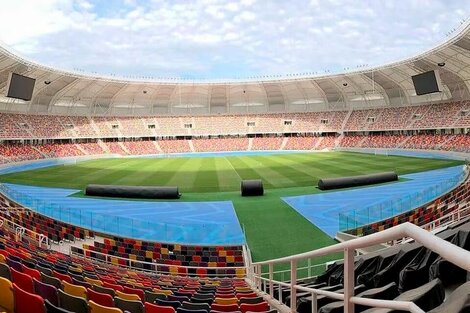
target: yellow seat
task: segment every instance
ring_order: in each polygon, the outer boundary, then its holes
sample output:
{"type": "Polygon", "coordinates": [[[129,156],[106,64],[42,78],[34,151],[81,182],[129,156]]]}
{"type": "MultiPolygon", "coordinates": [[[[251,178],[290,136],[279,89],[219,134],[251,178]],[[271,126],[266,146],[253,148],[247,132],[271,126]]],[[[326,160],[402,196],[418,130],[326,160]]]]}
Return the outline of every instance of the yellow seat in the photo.
{"type": "Polygon", "coordinates": [[[220,298],[216,297],[214,301],[217,304],[227,305],[232,304],[238,304],[238,298],[234,297],[235,298],[220,298]]]}
{"type": "Polygon", "coordinates": [[[5,278],[1,277],[0,278],[0,304],[1,310],[5,310],[10,313],[14,313],[14,300],[13,289],[11,281],[5,278]]]}
{"type": "Polygon", "coordinates": [[[246,276],[246,272],[245,268],[237,268],[236,271],[236,276],[242,278],[240,277],[244,277],[246,276]]]}
{"type": "Polygon", "coordinates": [[[175,266],[170,266],[169,269],[170,274],[173,275],[177,275],[178,273],[178,268],[175,266]]]}
{"type": "Polygon", "coordinates": [[[87,302],[90,310],[89,312],[92,313],[122,313],[124,312],[120,309],[115,307],[108,307],[100,305],[91,300],[87,302]]]}
{"type": "Polygon", "coordinates": [[[154,288],[153,291],[153,293],[167,295],[165,296],[171,295],[173,294],[172,290],[166,290],[154,288]]]}
{"type": "Polygon", "coordinates": [[[139,301],[141,301],[140,297],[138,295],[134,294],[129,294],[116,290],[115,292],[115,296],[125,300],[129,300],[134,301],[134,300],[139,301]]]}
{"type": "Polygon", "coordinates": [[[0,263],[6,264],[6,259],[4,255],[0,254],[0,263]]]}
{"type": "Polygon", "coordinates": [[[103,284],[101,280],[93,279],[86,277],[84,277],[84,280],[88,283],[92,284],[93,285],[102,286],[103,284]]]}
{"type": "Polygon", "coordinates": [[[62,281],[63,291],[68,294],[74,296],[82,298],[87,299],[87,291],[85,287],[68,283],[66,281],[62,281]]]}

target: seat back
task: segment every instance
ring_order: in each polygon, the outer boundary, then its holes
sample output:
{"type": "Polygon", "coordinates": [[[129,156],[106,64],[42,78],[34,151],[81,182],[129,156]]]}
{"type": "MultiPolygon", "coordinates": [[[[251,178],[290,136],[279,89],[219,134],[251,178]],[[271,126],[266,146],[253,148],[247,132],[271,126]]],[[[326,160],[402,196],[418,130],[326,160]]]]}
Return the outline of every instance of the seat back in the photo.
{"type": "Polygon", "coordinates": [[[22,267],[22,271],[23,273],[28,275],[39,280],[40,280],[41,276],[39,271],[28,267],[23,264],[22,267]]]}
{"type": "Polygon", "coordinates": [[[240,310],[242,313],[251,312],[264,312],[269,310],[269,306],[267,302],[265,300],[264,302],[253,304],[244,303],[240,305],[240,310]]]}
{"type": "Polygon", "coordinates": [[[91,300],[100,305],[104,306],[113,307],[114,305],[113,297],[110,295],[105,293],[101,293],[91,289],[87,289],[87,292],[88,300],[91,300]]]}
{"type": "Polygon", "coordinates": [[[123,313],[123,311],[121,309],[113,307],[108,307],[100,305],[91,300],[89,302],[88,300],[89,312],[92,313],[123,313]]]}
{"type": "Polygon", "coordinates": [[[239,301],[240,304],[244,303],[251,304],[255,304],[263,302],[265,300],[261,297],[241,297],[239,301]]]}
{"type": "Polygon", "coordinates": [[[174,313],[176,312],[174,308],[170,306],[161,306],[157,304],[154,304],[147,302],[144,303],[145,309],[145,313],[174,313]]]}
{"type": "Polygon", "coordinates": [[[49,313],[74,313],[74,312],[67,310],[64,309],[57,306],[53,304],[48,300],[47,299],[43,302],[45,303],[46,312],[49,313]]]}
{"type": "Polygon", "coordinates": [[[172,307],[176,310],[182,304],[178,301],[171,301],[158,299],[154,302],[158,305],[161,306],[168,306],[172,307]]]}
{"type": "Polygon", "coordinates": [[[15,313],[46,313],[44,301],[42,297],[26,291],[22,289],[13,282],[13,290],[15,301],[15,313]]]}
{"type": "Polygon", "coordinates": [[[184,307],[180,307],[177,309],[177,313],[206,313],[207,311],[200,309],[195,310],[183,308],[184,307]]]}
{"type": "Polygon", "coordinates": [[[187,309],[194,310],[204,310],[209,313],[211,309],[210,305],[207,303],[199,303],[187,302],[183,302],[182,305],[182,307],[187,309]]]}
{"type": "Polygon", "coordinates": [[[140,301],[141,300],[139,296],[135,294],[130,294],[126,293],[116,290],[115,293],[115,297],[118,297],[125,300],[138,301],[140,301]]]}
{"type": "Polygon", "coordinates": [[[10,271],[11,269],[12,282],[18,286],[20,288],[25,291],[29,293],[34,293],[32,277],[28,275],[17,271],[11,267],[10,271]]]}
{"type": "Polygon", "coordinates": [[[229,312],[238,311],[239,309],[238,304],[229,304],[227,305],[223,304],[219,304],[213,303],[211,306],[211,310],[213,310],[223,312],[229,312]]]}
{"type": "Polygon", "coordinates": [[[231,304],[238,304],[238,299],[236,297],[230,298],[222,298],[216,297],[214,301],[215,303],[220,304],[228,305],[231,304]]]}
{"type": "Polygon", "coordinates": [[[123,311],[127,311],[133,313],[144,313],[144,306],[141,301],[133,300],[128,300],[122,299],[118,297],[115,297],[114,300],[115,306],[123,311]]]}
{"type": "Polygon", "coordinates": [[[97,285],[92,285],[92,289],[95,291],[102,293],[109,294],[113,299],[115,295],[115,290],[111,288],[104,287],[97,285]]]}
{"type": "Polygon", "coordinates": [[[129,294],[133,294],[138,295],[141,301],[145,301],[145,294],[143,290],[142,289],[132,288],[124,286],[123,288],[124,288],[123,292],[129,294]]]}
{"type": "Polygon", "coordinates": [[[74,296],[79,297],[86,299],[87,297],[87,290],[86,288],[82,286],[76,285],[69,283],[66,281],[62,281],[63,290],[67,293],[74,296]]]}
{"type": "Polygon", "coordinates": [[[88,313],[88,310],[87,301],[83,298],[70,295],[59,289],[58,291],[59,307],[73,312],[80,313],[88,313]]]}
{"type": "Polygon", "coordinates": [[[11,281],[11,273],[10,268],[7,264],[3,263],[0,263],[0,277],[6,278],[7,279],[11,281]]]}
{"type": "Polygon", "coordinates": [[[145,301],[148,302],[152,303],[157,299],[161,299],[165,300],[167,299],[167,295],[162,293],[147,291],[145,291],[145,301]]]}
{"type": "Polygon", "coordinates": [[[54,277],[48,275],[41,272],[41,280],[42,282],[47,284],[52,285],[57,289],[61,289],[62,287],[61,281],[58,279],[54,277]]]}
{"type": "Polygon", "coordinates": [[[56,306],[58,305],[58,301],[57,288],[52,285],[46,284],[40,281],[35,278],[33,278],[34,293],[40,296],[46,300],[49,300],[50,303],[56,306]]]}
{"type": "Polygon", "coordinates": [[[13,312],[14,310],[14,296],[12,288],[13,286],[10,280],[6,279],[7,278],[0,277],[0,307],[1,307],[5,309],[9,312],[13,312]]]}

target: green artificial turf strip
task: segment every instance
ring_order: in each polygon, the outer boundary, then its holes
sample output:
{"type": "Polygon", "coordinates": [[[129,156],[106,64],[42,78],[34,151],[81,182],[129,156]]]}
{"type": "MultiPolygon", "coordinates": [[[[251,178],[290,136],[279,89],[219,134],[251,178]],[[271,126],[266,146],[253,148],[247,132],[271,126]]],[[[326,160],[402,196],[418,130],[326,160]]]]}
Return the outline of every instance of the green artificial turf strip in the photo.
{"type": "MultiPolygon", "coordinates": [[[[462,164],[460,161],[428,159],[343,152],[330,152],[328,153],[302,153],[261,156],[253,156],[174,158],[122,158],[85,161],[72,165],[57,166],[0,176],[0,181],[5,182],[53,187],[84,189],[89,183],[127,185],[178,185],[183,196],[180,201],[201,201],[232,200],[239,220],[245,232],[254,261],[266,260],[299,253],[334,244],[336,242],[282,201],[280,197],[317,193],[322,192],[315,187],[319,178],[348,176],[395,170],[400,175],[462,164]],[[262,179],[267,193],[264,197],[242,198],[239,193],[240,179],[262,179]]],[[[312,260],[313,265],[337,258],[342,255],[333,255],[312,260]]]]}

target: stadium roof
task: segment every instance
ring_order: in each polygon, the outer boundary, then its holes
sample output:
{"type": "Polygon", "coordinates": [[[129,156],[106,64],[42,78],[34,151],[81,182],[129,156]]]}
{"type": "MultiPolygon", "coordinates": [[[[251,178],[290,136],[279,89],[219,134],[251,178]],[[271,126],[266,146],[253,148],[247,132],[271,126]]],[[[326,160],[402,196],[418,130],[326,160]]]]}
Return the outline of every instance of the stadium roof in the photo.
{"type": "Polygon", "coordinates": [[[384,106],[397,106],[442,101],[470,100],[470,21],[468,20],[443,43],[430,50],[412,58],[373,68],[362,68],[339,74],[274,76],[239,80],[211,81],[196,81],[169,79],[151,80],[122,78],[87,74],[57,69],[46,66],[24,59],[5,47],[0,47],[0,110],[44,114],[101,115],[197,114],[288,112],[339,110],[384,106]],[[27,102],[4,97],[10,71],[35,78],[36,82],[32,100],[27,102]],[[417,97],[410,76],[434,69],[439,71],[444,90],[440,93],[417,97]]]}

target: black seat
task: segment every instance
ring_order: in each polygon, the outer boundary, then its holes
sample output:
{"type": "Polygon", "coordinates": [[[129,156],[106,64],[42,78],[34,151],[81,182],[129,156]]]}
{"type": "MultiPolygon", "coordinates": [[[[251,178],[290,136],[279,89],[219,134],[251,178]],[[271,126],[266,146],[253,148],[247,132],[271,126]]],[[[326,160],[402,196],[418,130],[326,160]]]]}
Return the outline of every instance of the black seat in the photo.
{"type": "Polygon", "coordinates": [[[46,311],[48,313],[73,313],[75,312],[71,311],[58,307],[54,305],[48,300],[47,299],[43,302],[45,303],[46,311]]]}

